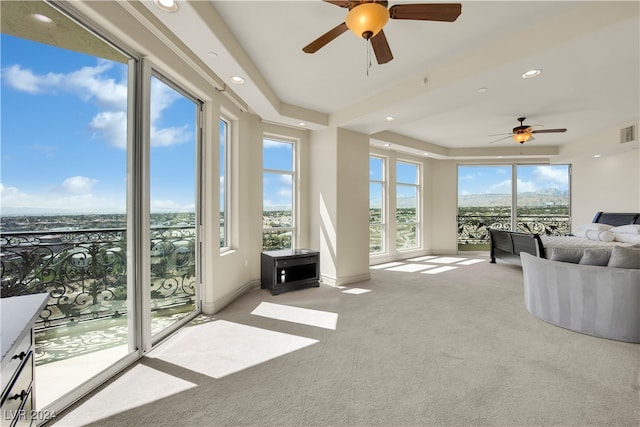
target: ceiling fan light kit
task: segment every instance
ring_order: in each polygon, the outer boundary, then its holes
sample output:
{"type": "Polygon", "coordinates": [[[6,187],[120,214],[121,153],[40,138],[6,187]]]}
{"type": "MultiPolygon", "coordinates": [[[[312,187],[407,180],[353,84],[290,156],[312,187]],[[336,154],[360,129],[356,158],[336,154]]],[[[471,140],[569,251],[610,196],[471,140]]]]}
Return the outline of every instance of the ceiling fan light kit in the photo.
{"type": "Polygon", "coordinates": [[[530,139],[532,135],[529,132],[525,131],[521,131],[512,135],[512,137],[515,141],[520,143],[521,144],[522,144],[530,139]]]}
{"type": "Polygon", "coordinates": [[[455,21],[461,13],[461,3],[409,4],[395,5],[387,9],[388,1],[378,0],[323,0],[326,2],[349,10],[344,22],[338,25],[304,47],[303,52],[313,54],[346,31],[351,30],[357,36],[371,41],[371,45],[376,56],[378,64],[383,64],[392,60],[393,56],[387,40],[383,30],[384,25],[391,19],[451,22],[455,21]]]}
{"type": "Polygon", "coordinates": [[[368,40],[372,37],[377,35],[388,21],[390,16],[388,9],[384,6],[378,3],[364,3],[352,8],[348,13],[345,20],[347,27],[357,36],[368,40]]]}

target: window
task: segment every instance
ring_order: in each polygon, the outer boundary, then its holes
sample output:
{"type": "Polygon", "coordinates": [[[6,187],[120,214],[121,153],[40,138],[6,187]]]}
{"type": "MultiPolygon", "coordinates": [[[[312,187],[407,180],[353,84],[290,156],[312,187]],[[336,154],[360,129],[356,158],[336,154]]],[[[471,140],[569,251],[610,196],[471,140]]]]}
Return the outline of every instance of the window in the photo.
{"type": "Polygon", "coordinates": [[[385,171],[386,159],[374,156],[370,156],[369,167],[369,176],[370,174],[369,186],[369,253],[373,254],[385,252],[385,188],[386,184],[385,179],[385,171]]]}
{"type": "Polygon", "coordinates": [[[515,218],[517,231],[551,235],[565,235],[569,233],[569,178],[570,174],[568,165],[517,165],[516,170],[517,177],[515,218]]]}
{"type": "Polygon", "coordinates": [[[230,163],[230,139],[229,122],[221,118],[219,128],[219,141],[219,151],[220,195],[220,248],[226,248],[230,247],[229,234],[229,197],[230,193],[229,188],[230,187],[229,180],[228,167],[230,163]]]}
{"type": "Polygon", "coordinates": [[[410,249],[419,247],[419,236],[420,226],[419,219],[420,215],[419,208],[419,196],[421,192],[420,185],[420,166],[417,164],[399,161],[396,164],[396,221],[397,225],[396,232],[396,248],[400,250],[406,249],[410,249]]]}
{"type": "Polygon", "coordinates": [[[460,250],[481,250],[489,248],[489,239],[487,227],[525,232],[560,235],[569,233],[569,184],[570,170],[568,165],[487,165],[485,166],[458,166],[458,246],[460,250]]]}
{"type": "Polygon", "coordinates": [[[295,144],[291,142],[267,138],[263,140],[263,250],[270,250],[295,248],[295,202],[294,191],[296,179],[295,164],[295,144]]]}

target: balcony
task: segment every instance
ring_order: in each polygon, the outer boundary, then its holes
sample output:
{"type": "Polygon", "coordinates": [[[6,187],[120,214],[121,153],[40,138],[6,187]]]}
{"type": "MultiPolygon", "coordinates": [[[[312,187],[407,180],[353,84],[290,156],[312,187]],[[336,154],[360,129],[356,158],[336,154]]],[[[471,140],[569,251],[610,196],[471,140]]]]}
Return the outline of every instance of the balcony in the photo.
{"type": "MultiPolygon", "coordinates": [[[[467,215],[458,215],[458,237],[457,239],[460,250],[488,250],[490,240],[488,228],[503,230],[511,230],[511,215],[479,214],[467,215]]],[[[522,215],[517,217],[517,231],[527,233],[545,235],[565,235],[569,234],[570,222],[568,215],[522,215]]]]}
{"type": "MultiPolygon", "coordinates": [[[[34,325],[35,343],[35,360],[39,381],[39,407],[51,400],[82,382],[127,354],[129,346],[129,317],[131,300],[128,273],[133,267],[128,265],[126,229],[113,228],[63,231],[3,232],[0,238],[1,282],[1,298],[47,292],[50,296],[49,301],[34,325]],[[73,380],[66,378],[58,391],[42,390],[41,382],[58,383],[60,372],[72,372],[73,380]],[[78,372],[78,363],[95,365],[93,369],[84,369],[78,372]]],[[[150,252],[151,278],[150,284],[152,334],[157,333],[194,310],[196,297],[195,260],[195,227],[154,227],[150,230],[151,244],[150,252]]]]}

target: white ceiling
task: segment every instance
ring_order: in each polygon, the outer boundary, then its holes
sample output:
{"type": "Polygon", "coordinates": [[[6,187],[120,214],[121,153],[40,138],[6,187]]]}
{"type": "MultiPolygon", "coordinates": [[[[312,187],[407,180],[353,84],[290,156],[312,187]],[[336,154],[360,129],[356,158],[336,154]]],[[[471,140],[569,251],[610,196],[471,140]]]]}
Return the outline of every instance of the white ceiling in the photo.
{"type": "MultiPolygon", "coordinates": [[[[314,54],[303,53],[301,48],[343,21],[347,10],[319,0],[297,1],[180,1],[177,13],[161,12],[151,0],[142,3],[199,57],[263,120],[296,126],[303,120],[311,130],[330,124],[369,134],[375,139],[412,137],[412,147],[429,151],[439,148],[466,149],[512,147],[515,143],[509,138],[488,145],[518,125],[517,117],[527,116],[526,124],[569,129],[566,133],[538,135],[526,145],[555,146],[575,142],[599,132],[638,123],[640,113],[640,3],[635,1],[494,1],[463,1],[461,15],[454,23],[401,20],[390,20],[384,29],[395,59],[379,66],[372,53],[371,66],[367,67],[367,43],[347,31],[314,54]],[[522,79],[523,71],[539,67],[544,73],[535,79],[522,79]],[[240,74],[247,80],[243,86],[231,85],[229,77],[240,74]],[[384,121],[385,116],[395,116],[395,121],[384,121]]],[[[404,4],[412,1],[389,1],[389,5],[404,4]]]]}

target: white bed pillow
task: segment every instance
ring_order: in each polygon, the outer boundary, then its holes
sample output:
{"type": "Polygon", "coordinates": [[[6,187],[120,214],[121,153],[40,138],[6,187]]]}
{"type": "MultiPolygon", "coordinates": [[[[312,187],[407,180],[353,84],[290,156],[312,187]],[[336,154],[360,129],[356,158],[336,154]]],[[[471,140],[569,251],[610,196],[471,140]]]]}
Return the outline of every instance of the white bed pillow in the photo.
{"type": "Polygon", "coordinates": [[[585,237],[590,240],[609,242],[613,241],[615,236],[611,231],[606,231],[608,230],[603,231],[593,230],[587,230],[585,233],[585,237]]]}
{"type": "Polygon", "coordinates": [[[614,240],[619,242],[628,243],[639,245],[640,245],[640,234],[635,234],[617,233],[613,233],[614,235],[614,240]]]}
{"type": "Polygon", "coordinates": [[[619,246],[613,247],[611,256],[607,265],[611,267],[633,269],[640,269],[640,248],[630,248],[619,246]]]}
{"type": "Polygon", "coordinates": [[[629,225],[625,225],[614,227],[610,230],[617,234],[640,234],[640,224],[627,224],[629,225]]]}
{"type": "Polygon", "coordinates": [[[577,227],[575,231],[574,230],[574,235],[580,237],[586,237],[586,232],[589,230],[603,231],[607,231],[612,230],[613,226],[607,224],[591,223],[583,224],[577,227]]]}

